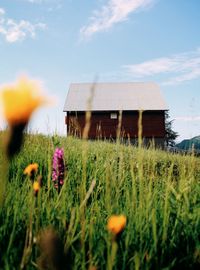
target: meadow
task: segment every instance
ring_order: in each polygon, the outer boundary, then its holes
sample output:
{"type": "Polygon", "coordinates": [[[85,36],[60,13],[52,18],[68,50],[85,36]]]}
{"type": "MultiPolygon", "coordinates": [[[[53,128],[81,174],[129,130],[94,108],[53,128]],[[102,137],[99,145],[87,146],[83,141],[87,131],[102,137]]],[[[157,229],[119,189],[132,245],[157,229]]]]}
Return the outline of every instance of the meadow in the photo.
{"type": "MultiPolygon", "coordinates": [[[[68,137],[33,135],[26,135],[24,145],[21,152],[10,161],[4,201],[0,209],[0,269],[118,269],[199,269],[200,265],[200,159],[192,155],[178,155],[154,149],[136,148],[131,145],[98,141],[94,142],[68,137]],[[52,181],[52,157],[56,146],[63,147],[64,151],[65,169],[64,184],[59,194],[52,181]],[[23,172],[27,165],[37,162],[39,166],[38,175],[42,176],[43,185],[35,197],[31,180],[23,172]],[[119,235],[115,236],[107,228],[108,217],[119,214],[124,215],[127,220],[125,228],[119,235]],[[42,249],[49,249],[48,242],[49,235],[53,235],[53,241],[56,247],[57,257],[53,267],[48,260],[53,260],[54,255],[44,258],[42,249]],[[47,261],[42,263],[42,258],[47,261]]],[[[3,162],[3,151],[0,151],[1,164],[3,162]]]]}

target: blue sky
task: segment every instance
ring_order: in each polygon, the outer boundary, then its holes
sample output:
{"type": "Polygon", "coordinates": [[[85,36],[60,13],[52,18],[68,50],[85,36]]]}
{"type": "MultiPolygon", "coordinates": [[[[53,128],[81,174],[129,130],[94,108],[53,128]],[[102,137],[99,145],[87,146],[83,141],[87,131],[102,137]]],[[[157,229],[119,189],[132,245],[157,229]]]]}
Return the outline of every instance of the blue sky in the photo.
{"type": "Polygon", "coordinates": [[[33,117],[31,126],[32,130],[65,133],[64,116],[62,111],[68,87],[71,82],[91,82],[98,76],[98,81],[154,81],[159,84],[169,107],[171,117],[174,121],[174,128],[180,135],[179,140],[192,137],[200,134],[200,23],[199,18],[200,0],[98,0],[94,1],[86,0],[0,0],[0,85],[15,81],[19,74],[24,74],[42,81],[49,94],[57,97],[58,101],[54,108],[41,109],[33,117]]]}

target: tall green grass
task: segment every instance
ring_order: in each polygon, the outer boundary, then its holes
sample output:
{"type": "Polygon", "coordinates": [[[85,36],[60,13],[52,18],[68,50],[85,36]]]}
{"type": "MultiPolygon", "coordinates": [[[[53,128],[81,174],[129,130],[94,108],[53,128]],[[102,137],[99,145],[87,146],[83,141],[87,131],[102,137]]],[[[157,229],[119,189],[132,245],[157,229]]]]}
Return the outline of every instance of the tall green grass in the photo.
{"type": "MultiPolygon", "coordinates": [[[[58,233],[67,253],[67,262],[64,269],[89,269],[92,265],[100,269],[106,269],[111,256],[112,237],[107,230],[107,220],[113,214],[124,214],[127,218],[127,224],[125,229],[118,239],[118,247],[114,262],[113,269],[197,269],[200,265],[200,160],[193,156],[181,156],[153,149],[134,148],[130,145],[126,146],[119,143],[97,142],[92,142],[70,138],[56,138],[57,142],[64,148],[66,172],[64,185],[59,195],[54,188],[51,179],[51,165],[52,155],[55,148],[55,138],[40,135],[34,136],[28,135],[26,138],[24,147],[20,154],[11,162],[4,204],[0,209],[0,269],[19,269],[22,259],[27,232],[32,231],[34,240],[27,261],[26,269],[37,269],[37,259],[39,252],[37,245],[37,237],[41,229],[52,226],[58,233]],[[43,177],[44,184],[37,198],[33,196],[32,184],[28,178],[23,175],[24,168],[31,162],[37,162],[39,166],[39,172],[43,177]],[[87,194],[92,182],[96,183],[91,194],[87,194]]],[[[1,150],[1,161],[3,156],[1,150]]]]}

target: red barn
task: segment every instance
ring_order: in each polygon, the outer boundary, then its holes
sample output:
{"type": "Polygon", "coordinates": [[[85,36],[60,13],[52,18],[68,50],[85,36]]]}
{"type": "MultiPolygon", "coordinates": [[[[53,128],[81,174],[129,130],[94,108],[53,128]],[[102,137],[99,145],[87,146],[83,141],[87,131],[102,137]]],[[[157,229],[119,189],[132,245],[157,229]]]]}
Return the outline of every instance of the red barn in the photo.
{"type": "Polygon", "coordinates": [[[102,138],[115,139],[120,126],[120,134],[125,139],[129,139],[134,142],[137,141],[138,135],[138,128],[139,112],[142,111],[142,137],[146,143],[153,139],[154,139],[156,145],[164,146],[165,130],[165,111],[168,109],[160,92],[159,86],[154,83],[145,83],[98,83],[94,84],[88,83],[79,83],[71,84],[68,93],[64,107],[64,112],[66,112],[66,118],[65,122],[67,126],[67,134],[79,136],[82,136],[86,121],[86,112],[91,111],[90,126],[88,137],[90,139],[102,138]]]}

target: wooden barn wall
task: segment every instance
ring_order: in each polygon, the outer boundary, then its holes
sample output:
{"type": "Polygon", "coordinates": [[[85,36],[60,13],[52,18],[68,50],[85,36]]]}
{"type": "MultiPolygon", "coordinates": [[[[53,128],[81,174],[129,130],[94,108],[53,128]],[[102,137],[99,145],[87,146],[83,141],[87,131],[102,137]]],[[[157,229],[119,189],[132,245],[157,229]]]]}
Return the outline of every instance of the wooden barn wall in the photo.
{"type": "MultiPolygon", "coordinates": [[[[118,115],[117,119],[110,119],[111,112],[92,112],[91,121],[91,125],[88,137],[92,139],[99,137],[106,138],[116,138],[116,133],[118,125],[119,120],[119,112],[114,112],[118,115]]],[[[142,125],[143,131],[142,136],[148,138],[163,138],[165,135],[165,122],[164,111],[145,111],[142,115],[142,125]]],[[[124,111],[122,115],[121,132],[124,137],[136,138],[138,134],[138,123],[139,113],[135,111],[124,111]]],[[[67,129],[68,133],[74,135],[81,136],[83,130],[85,125],[85,112],[80,112],[76,113],[71,111],[66,118],[67,129]]]]}

